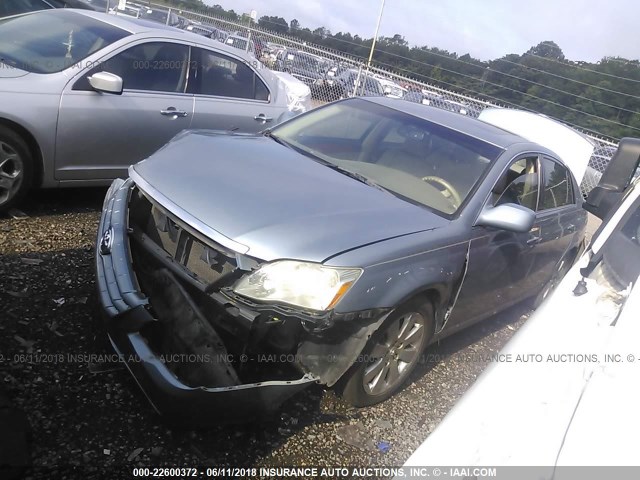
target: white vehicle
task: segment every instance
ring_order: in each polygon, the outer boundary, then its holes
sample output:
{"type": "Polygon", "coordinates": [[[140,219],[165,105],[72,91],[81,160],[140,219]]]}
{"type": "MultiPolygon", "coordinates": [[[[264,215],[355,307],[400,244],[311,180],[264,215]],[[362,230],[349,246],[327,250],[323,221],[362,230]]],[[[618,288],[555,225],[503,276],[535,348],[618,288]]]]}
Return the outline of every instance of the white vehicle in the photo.
{"type": "Polygon", "coordinates": [[[546,116],[521,110],[502,108],[485,108],[478,117],[482,121],[489,123],[521,136],[526,139],[543,145],[558,154],[571,170],[579,184],[583,180],[588,163],[583,160],[591,158],[594,148],[593,142],[587,137],[576,130],[546,116]]]}
{"type": "MultiPolygon", "coordinates": [[[[637,284],[640,273],[640,179],[628,184],[639,166],[640,139],[623,139],[601,182],[589,195],[584,207],[604,220],[589,248],[546,300],[501,352],[492,356],[492,363],[428,438],[407,460],[406,465],[535,466],[540,468],[518,470],[518,478],[562,478],[560,466],[605,466],[638,465],[640,458],[635,440],[640,429],[640,290],[637,284]]],[[[610,478],[621,478],[613,471],[610,478]]]]}
{"type": "Polygon", "coordinates": [[[311,99],[311,92],[310,87],[287,72],[271,71],[285,86],[290,111],[297,113],[304,113],[312,108],[311,99]]]}
{"type": "Polygon", "coordinates": [[[385,96],[392,98],[396,98],[401,99],[408,90],[406,88],[402,87],[395,82],[387,78],[383,77],[379,75],[373,75],[380,83],[382,85],[385,96]]]}

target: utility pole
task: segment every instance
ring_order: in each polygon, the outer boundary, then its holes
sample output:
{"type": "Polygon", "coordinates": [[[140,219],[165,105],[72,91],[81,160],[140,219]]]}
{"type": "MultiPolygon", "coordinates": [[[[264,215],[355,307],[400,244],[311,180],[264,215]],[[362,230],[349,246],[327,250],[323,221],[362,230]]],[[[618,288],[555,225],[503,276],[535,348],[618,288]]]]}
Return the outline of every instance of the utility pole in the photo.
{"type": "Polygon", "coordinates": [[[372,44],[367,64],[367,69],[369,68],[371,63],[376,43],[383,14],[385,2],[385,0],[382,0],[381,5],[380,11],[377,22],[375,33],[372,44]]]}

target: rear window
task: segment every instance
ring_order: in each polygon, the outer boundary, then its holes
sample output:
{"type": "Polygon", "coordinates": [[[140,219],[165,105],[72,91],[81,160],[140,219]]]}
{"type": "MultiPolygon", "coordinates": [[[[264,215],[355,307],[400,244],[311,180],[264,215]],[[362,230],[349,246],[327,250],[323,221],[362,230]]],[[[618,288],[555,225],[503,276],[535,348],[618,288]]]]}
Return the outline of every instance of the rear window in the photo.
{"type": "Polygon", "coordinates": [[[59,72],[77,64],[90,55],[129,35],[129,32],[76,12],[61,10],[50,10],[27,15],[0,20],[0,61],[9,67],[18,68],[29,72],[46,74],[59,72]]]}

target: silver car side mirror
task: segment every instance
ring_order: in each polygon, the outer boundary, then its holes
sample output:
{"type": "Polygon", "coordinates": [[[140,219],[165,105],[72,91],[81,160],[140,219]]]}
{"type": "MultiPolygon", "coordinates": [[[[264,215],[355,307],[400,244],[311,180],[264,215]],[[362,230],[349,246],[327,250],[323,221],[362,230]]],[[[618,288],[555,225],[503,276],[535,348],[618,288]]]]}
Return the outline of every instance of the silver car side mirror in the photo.
{"type": "Polygon", "coordinates": [[[521,233],[531,230],[535,221],[535,213],[530,209],[513,203],[509,203],[493,207],[486,207],[480,215],[476,223],[477,226],[491,227],[521,233]]]}
{"type": "Polygon", "coordinates": [[[121,95],[123,91],[123,79],[117,75],[107,72],[98,72],[89,77],[88,78],[89,83],[93,89],[99,92],[121,95]]]}

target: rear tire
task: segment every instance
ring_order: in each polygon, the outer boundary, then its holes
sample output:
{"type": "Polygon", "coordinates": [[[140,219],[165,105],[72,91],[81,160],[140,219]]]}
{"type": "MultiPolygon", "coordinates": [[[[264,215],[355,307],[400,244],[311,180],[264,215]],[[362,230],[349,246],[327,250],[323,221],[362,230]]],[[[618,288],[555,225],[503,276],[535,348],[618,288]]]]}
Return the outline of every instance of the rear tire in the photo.
{"type": "Polygon", "coordinates": [[[397,308],[371,337],[359,358],[341,380],[338,386],[338,392],[347,402],[359,408],[379,403],[389,398],[400,389],[420,361],[423,352],[432,334],[433,328],[433,308],[429,302],[423,303],[414,301],[397,308]]]}
{"type": "Polygon", "coordinates": [[[27,144],[22,137],[12,130],[4,126],[0,125],[0,211],[6,211],[21,201],[32,186],[33,176],[33,160],[31,152],[27,144]]]}

